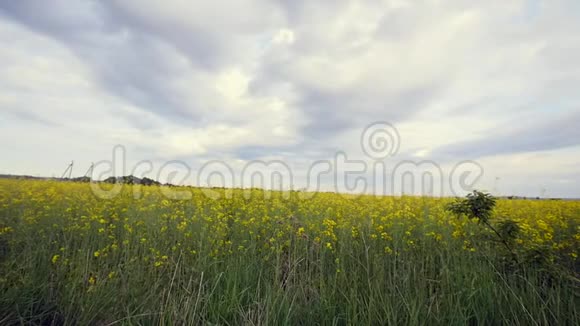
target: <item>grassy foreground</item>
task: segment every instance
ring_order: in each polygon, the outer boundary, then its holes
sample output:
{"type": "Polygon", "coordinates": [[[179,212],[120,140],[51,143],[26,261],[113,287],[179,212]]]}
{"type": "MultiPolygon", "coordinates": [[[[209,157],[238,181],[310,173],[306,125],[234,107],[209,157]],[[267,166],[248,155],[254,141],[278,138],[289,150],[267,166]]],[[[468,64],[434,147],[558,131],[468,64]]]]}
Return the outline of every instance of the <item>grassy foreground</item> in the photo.
{"type": "Polygon", "coordinates": [[[509,218],[519,223],[521,231],[512,245],[519,259],[517,264],[488,229],[474,221],[453,216],[443,209],[450,200],[407,197],[349,197],[328,193],[309,194],[235,190],[230,194],[221,189],[219,199],[208,198],[202,189],[188,188],[191,199],[171,199],[170,188],[125,186],[119,195],[111,199],[98,199],[87,184],[34,181],[0,180],[0,324],[91,325],[134,324],[268,324],[463,325],[467,324],[580,325],[579,261],[580,231],[580,202],[532,201],[499,201],[493,219],[509,218]]]}

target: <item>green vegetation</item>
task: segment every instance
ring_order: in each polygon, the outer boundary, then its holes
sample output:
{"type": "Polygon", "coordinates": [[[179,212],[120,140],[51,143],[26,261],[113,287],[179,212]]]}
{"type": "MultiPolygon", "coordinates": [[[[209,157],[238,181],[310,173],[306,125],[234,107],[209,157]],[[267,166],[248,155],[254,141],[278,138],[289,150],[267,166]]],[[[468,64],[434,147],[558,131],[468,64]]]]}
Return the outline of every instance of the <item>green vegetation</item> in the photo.
{"type": "Polygon", "coordinates": [[[257,324],[476,325],[580,325],[578,263],[580,235],[580,202],[507,201],[485,196],[478,201],[406,197],[343,196],[321,192],[309,199],[298,192],[288,193],[235,190],[229,199],[226,190],[211,190],[222,195],[217,199],[208,198],[201,189],[189,188],[191,199],[171,200],[157,187],[126,185],[117,197],[107,200],[96,198],[87,184],[40,181],[0,180],[0,324],[86,325],[151,324],[173,325],[190,324],[257,324]]]}

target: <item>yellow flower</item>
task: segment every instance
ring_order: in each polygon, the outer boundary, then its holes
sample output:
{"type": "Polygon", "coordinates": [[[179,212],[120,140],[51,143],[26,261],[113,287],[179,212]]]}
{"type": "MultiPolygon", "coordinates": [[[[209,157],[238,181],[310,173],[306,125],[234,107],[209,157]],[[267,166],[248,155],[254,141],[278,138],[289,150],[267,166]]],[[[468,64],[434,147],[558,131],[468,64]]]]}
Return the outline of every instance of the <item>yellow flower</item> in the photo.
{"type": "Polygon", "coordinates": [[[95,251],[94,253],[94,257],[98,257],[102,254],[98,251],[95,251]]]}
{"type": "Polygon", "coordinates": [[[381,234],[381,238],[385,240],[390,240],[388,241],[392,240],[392,236],[391,238],[386,232],[382,232],[381,234]]]}
{"type": "Polygon", "coordinates": [[[359,234],[358,229],[354,226],[352,227],[351,228],[351,237],[354,238],[358,238],[359,234]]]}
{"type": "Polygon", "coordinates": [[[53,264],[56,264],[60,257],[60,255],[54,255],[51,260],[53,264]]]}

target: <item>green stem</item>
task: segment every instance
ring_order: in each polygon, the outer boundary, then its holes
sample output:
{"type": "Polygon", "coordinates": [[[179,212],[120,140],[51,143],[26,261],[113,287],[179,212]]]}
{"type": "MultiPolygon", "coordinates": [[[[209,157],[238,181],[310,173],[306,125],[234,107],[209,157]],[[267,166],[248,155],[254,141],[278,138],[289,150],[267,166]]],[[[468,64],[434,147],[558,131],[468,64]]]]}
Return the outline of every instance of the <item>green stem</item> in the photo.
{"type": "Polygon", "coordinates": [[[519,264],[519,262],[517,258],[517,256],[509,244],[493,226],[486,220],[484,220],[483,223],[494,232],[512,256],[512,257],[517,264],[519,264]]]}

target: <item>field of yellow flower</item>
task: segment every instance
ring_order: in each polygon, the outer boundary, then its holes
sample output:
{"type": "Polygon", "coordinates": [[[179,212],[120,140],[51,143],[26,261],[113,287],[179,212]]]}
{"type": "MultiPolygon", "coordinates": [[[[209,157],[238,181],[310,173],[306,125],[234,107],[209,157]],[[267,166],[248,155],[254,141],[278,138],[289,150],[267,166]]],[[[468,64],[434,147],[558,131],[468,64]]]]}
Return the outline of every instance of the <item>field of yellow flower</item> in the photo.
{"type": "Polygon", "coordinates": [[[579,293],[580,201],[499,201],[492,218],[497,221],[508,218],[517,222],[521,231],[512,244],[520,261],[516,266],[489,229],[474,221],[453,216],[444,209],[450,199],[402,197],[348,196],[329,193],[313,194],[234,190],[211,190],[220,196],[209,198],[201,188],[183,188],[192,195],[185,199],[173,199],[160,187],[125,186],[117,196],[106,200],[95,196],[88,184],[44,181],[0,180],[0,324],[75,324],[79,325],[140,324],[374,324],[512,324],[527,325],[580,324],[579,293]]]}

